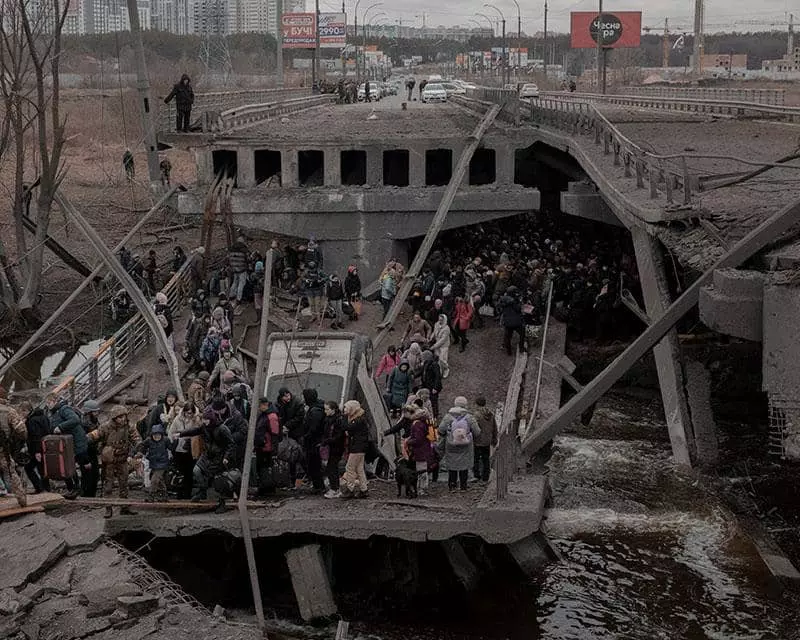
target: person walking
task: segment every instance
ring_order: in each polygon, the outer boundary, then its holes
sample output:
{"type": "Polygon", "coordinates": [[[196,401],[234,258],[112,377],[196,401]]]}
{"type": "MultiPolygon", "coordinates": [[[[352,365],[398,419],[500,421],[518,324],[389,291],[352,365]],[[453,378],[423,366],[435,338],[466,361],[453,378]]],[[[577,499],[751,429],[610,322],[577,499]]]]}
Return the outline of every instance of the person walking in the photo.
{"type": "Polygon", "coordinates": [[[154,424],[149,436],[138,446],[138,450],[142,453],[149,463],[150,483],[146,502],[166,502],[168,499],[165,481],[165,475],[173,454],[170,449],[170,442],[166,435],[166,430],[163,424],[154,424]]]}
{"type": "Polygon", "coordinates": [[[344,290],[346,298],[352,307],[353,311],[353,320],[358,320],[362,310],[362,300],[361,283],[357,267],[351,264],[348,268],[348,272],[344,282],[344,290]]]}
{"type": "Polygon", "coordinates": [[[27,445],[31,460],[23,467],[34,488],[34,492],[38,494],[44,491],[50,491],[50,485],[44,471],[42,442],[43,438],[51,433],[50,420],[42,407],[30,407],[25,419],[25,423],[27,434],[27,445]]]}
{"type": "Polygon", "coordinates": [[[498,432],[495,414],[491,409],[486,406],[487,402],[483,396],[478,396],[475,401],[476,409],[474,415],[480,429],[480,433],[474,440],[474,458],[473,473],[475,480],[488,482],[490,475],[490,456],[491,448],[497,446],[498,438],[498,432]]]}
{"type": "Polygon", "coordinates": [[[401,360],[400,364],[392,370],[387,383],[387,393],[389,400],[389,406],[393,414],[397,415],[401,409],[405,404],[408,397],[411,393],[413,382],[413,377],[411,372],[409,363],[405,360],[401,360]]]}
{"type": "Polygon", "coordinates": [[[192,430],[199,430],[202,425],[201,420],[201,407],[190,401],[185,404],[168,428],[168,437],[173,446],[174,463],[181,477],[181,483],[178,489],[178,499],[185,500],[191,498],[193,470],[195,463],[192,453],[191,437],[178,437],[179,433],[192,430]]]}
{"type": "Polygon", "coordinates": [[[305,452],[306,468],[309,477],[312,483],[312,493],[321,495],[324,491],[324,484],[320,451],[324,434],[324,422],[325,416],[323,403],[318,397],[316,389],[306,388],[302,393],[306,408],[305,416],[303,421],[304,439],[303,443],[305,452]]]}
{"type": "Polygon", "coordinates": [[[344,291],[340,278],[335,274],[331,274],[326,287],[326,294],[328,303],[334,311],[334,318],[330,328],[334,329],[343,329],[344,314],[343,309],[344,291]]]}
{"type": "MultiPolygon", "coordinates": [[[[239,235],[228,251],[228,262],[232,275],[232,282],[228,294],[228,298],[237,307],[242,304],[244,292],[248,277],[248,256],[249,252],[245,242],[244,236],[239,235]]],[[[241,314],[241,310],[237,310],[237,315],[241,314]]]]}
{"type": "Polygon", "coordinates": [[[480,434],[480,428],[476,420],[468,411],[468,400],[462,396],[457,396],[454,401],[454,405],[443,418],[438,428],[439,438],[438,448],[442,456],[442,463],[448,471],[448,487],[452,491],[459,487],[462,491],[467,489],[468,473],[474,464],[474,441],[480,434]]]}
{"type": "Polygon", "coordinates": [[[401,356],[394,345],[390,345],[387,349],[387,351],[381,358],[378,366],[374,375],[374,378],[386,386],[388,383],[388,378],[394,368],[400,364],[401,356]]]}
{"type": "Polygon", "coordinates": [[[176,105],[176,131],[179,133],[189,133],[192,106],[194,102],[194,94],[190,78],[187,74],[183,74],[179,82],[174,85],[169,95],[165,98],[164,103],[169,104],[174,98],[176,105]]]}
{"type": "Polygon", "coordinates": [[[329,488],[324,497],[328,499],[341,498],[339,466],[345,450],[347,421],[335,401],[326,401],[324,408],[325,415],[324,428],[323,447],[327,449],[326,475],[328,480],[329,488]]]}
{"type": "Polygon", "coordinates": [[[390,269],[382,279],[380,291],[381,303],[383,307],[383,317],[385,318],[388,313],[394,299],[397,293],[397,276],[394,270],[390,269]]]}
{"type": "Polygon", "coordinates": [[[455,304],[455,312],[453,320],[453,331],[455,339],[455,344],[460,344],[460,352],[464,352],[469,341],[467,337],[467,332],[471,325],[473,314],[473,308],[471,304],[462,297],[457,297],[455,304]]]}
{"type": "Polygon", "coordinates": [[[414,463],[418,481],[418,492],[420,496],[425,495],[429,487],[428,466],[432,459],[432,453],[431,444],[428,438],[429,415],[425,409],[413,404],[414,411],[411,417],[412,422],[410,436],[406,443],[407,448],[414,463]]]}
{"type": "Polygon", "coordinates": [[[501,310],[501,322],[504,329],[504,339],[503,346],[508,355],[512,355],[512,347],[511,343],[512,337],[516,332],[519,336],[519,350],[522,354],[526,352],[524,319],[522,312],[521,303],[518,296],[518,291],[516,287],[512,285],[507,289],[505,293],[501,298],[498,304],[501,310]]]}
{"type": "Polygon", "coordinates": [[[448,323],[447,315],[441,314],[433,328],[433,332],[431,338],[431,350],[439,358],[439,362],[441,369],[442,378],[445,379],[449,376],[449,366],[448,362],[449,356],[449,349],[451,341],[451,332],[448,323]]]}
{"type": "Polygon", "coordinates": [[[27,447],[27,435],[25,422],[18,412],[7,403],[5,389],[0,386],[0,480],[4,477],[10,481],[10,488],[21,508],[27,507],[27,497],[22,480],[17,472],[17,463],[15,457],[23,448],[27,447]]]}
{"type": "Polygon", "coordinates": [[[342,497],[351,498],[366,498],[368,494],[368,483],[365,468],[365,457],[369,444],[369,430],[364,411],[359,402],[355,400],[350,400],[344,403],[343,412],[347,420],[346,432],[348,437],[349,449],[345,472],[341,480],[341,489],[342,497]]]}

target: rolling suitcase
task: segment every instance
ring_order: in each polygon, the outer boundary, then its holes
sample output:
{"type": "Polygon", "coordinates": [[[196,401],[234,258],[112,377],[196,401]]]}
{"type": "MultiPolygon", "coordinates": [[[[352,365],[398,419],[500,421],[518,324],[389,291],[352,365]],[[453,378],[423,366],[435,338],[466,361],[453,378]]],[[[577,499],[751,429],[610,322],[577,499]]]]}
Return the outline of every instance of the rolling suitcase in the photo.
{"type": "Polygon", "coordinates": [[[49,435],[42,438],[43,460],[45,478],[62,480],[73,477],[75,473],[75,458],[73,438],[71,435],[49,435]]]}

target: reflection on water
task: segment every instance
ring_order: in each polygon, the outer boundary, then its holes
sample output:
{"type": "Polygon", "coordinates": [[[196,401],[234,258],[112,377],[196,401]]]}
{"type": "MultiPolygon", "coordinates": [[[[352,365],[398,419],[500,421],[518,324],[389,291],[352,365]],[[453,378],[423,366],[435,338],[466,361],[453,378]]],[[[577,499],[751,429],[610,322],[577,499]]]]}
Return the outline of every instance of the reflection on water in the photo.
{"type": "MultiPolygon", "coordinates": [[[[72,374],[85,362],[94,355],[99,347],[103,342],[105,338],[99,338],[68,351],[60,347],[40,348],[27,355],[18,362],[0,379],[0,383],[9,391],[20,391],[39,388],[55,384],[72,374]]],[[[14,351],[10,351],[0,351],[0,366],[14,351]]]]}

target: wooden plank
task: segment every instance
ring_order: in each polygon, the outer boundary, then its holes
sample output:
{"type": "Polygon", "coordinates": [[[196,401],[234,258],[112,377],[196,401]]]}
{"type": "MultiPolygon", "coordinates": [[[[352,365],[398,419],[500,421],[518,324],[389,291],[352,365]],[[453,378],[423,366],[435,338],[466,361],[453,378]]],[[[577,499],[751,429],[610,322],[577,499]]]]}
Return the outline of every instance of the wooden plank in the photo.
{"type": "Polygon", "coordinates": [[[655,346],[698,301],[700,290],[711,282],[716,269],[737,267],[789,230],[800,221],[800,200],[797,200],[772,216],[750,232],[703,274],[657,319],[622,353],[557,412],[549,418],[533,433],[528,435],[522,443],[523,452],[529,456],[534,455],[538,450],[569,425],[591,406],[605,393],[642,357],[655,346]]]}
{"type": "MultiPolygon", "coordinates": [[[[38,494],[27,495],[27,507],[42,506],[61,503],[65,501],[65,498],[59,494],[51,492],[45,492],[38,494]]],[[[4,498],[0,498],[0,512],[19,509],[18,502],[14,496],[10,495],[4,498]]]]}
{"type": "Polygon", "coordinates": [[[416,277],[420,272],[443,226],[458,190],[462,183],[473,155],[485,133],[495,120],[501,108],[499,105],[493,105],[486,114],[481,122],[470,136],[469,142],[460,156],[459,162],[451,177],[450,181],[423,241],[411,265],[408,270],[386,317],[377,327],[383,330],[372,343],[377,347],[386,338],[389,330],[396,320],[410,292],[416,277]]]}
{"type": "Polygon", "coordinates": [[[5,510],[0,511],[0,520],[20,515],[28,514],[33,513],[44,512],[44,507],[40,505],[35,506],[21,507],[15,509],[11,509],[5,510]]]}
{"type": "Polygon", "coordinates": [[[349,622],[342,620],[341,619],[338,623],[336,635],[334,640],[348,640],[349,628],[349,622]]]}
{"type": "Polygon", "coordinates": [[[393,439],[383,436],[383,432],[387,430],[392,426],[386,412],[385,406],[375,382],[368,373],[364,359],[362,357],[357,372],[357,379],[364,395],[366,403],[376,427],[378,448],[381,452],[393,471],[395,467],[394,462],[396,455],[393,439]]]}
{"type": "MultiPolygon", "coordinates": [[[[71,502],[80,505],[91,506],[95,507],[124,506],[145,510],[176,510],[197,511],[210,510],[216,508],[218,501],[206,501],[198,502],[171,500],[164,502],[147,502],[142,499],[98,498],[86,498],[80,497],[71,502]]],[[[249,508],[263,507],[264,503],[250,502],[247,503],[249,508]]]]}
{"type": "Polygon", "coordinates": [[[129,376],[113,387],[109,390],[101,394],[97,397],[96,401],[101,405],[107,402],[117,395],[123,392],[135,383],[143,376],[143,372],[140,371],[129,376]]]}

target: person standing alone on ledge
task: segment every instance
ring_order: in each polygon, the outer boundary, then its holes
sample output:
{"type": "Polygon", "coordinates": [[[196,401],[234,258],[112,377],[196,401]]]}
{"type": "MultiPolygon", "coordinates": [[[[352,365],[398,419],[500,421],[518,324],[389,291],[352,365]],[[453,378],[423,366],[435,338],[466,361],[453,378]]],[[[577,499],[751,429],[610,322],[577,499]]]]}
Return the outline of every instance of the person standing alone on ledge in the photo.
{"type": "Polygon", "coordinates": [[[187,74],[183,74],[179,82],[174,85],[169,95],[163,100],[167,104],[175,98],[177,116],[176,117],[176,132],[188,133],[190,124],[192,106],[194,101],[194,93],[191,84],[190,78],[187,74]]]}

